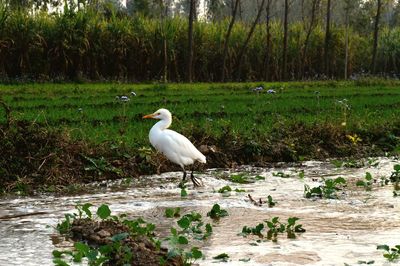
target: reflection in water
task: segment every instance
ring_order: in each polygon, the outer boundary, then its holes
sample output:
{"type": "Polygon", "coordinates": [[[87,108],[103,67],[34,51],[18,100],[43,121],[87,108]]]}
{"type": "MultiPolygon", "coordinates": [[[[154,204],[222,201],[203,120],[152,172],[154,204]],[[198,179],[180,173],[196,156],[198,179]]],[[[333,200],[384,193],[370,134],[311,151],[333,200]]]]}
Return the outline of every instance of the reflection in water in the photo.
{"type": "Polygon", "coordinates": [[[132,217],[143,217],[157,225],[159,237],[166,236],[174,220],[163,218],[165,207],[182,207],[181,213],[197,211],[205,217],[213,204],[218,203],[231,215],[213,223],[214,233],[205,243],[195,243],[201,246],[206,256],[205,260],[199,261],[200,265],[218,265],[212,258],[222,252],[230,255],[229,263],[223,265],[342,265],[346,263],[353,266],[359,261],[375,260],[375,265],[387,264],[382,256],[382,252],[376,249],[377,244],[387,244],[391,246],[400,244],[400,198],[393,197],[391,186],[380,187],[377,183],[371,192],[355,186],[355,180],[363,178],[367,170],[375,177],[388,177],[397,161],[390,159],[381,159],[378,167],[350,168],[336,168],[325,162],[306,162],[301,165],[271,169],[243,167],[237,171],[261,175],[266,178],[249,184],[235,184],[221,178],[227,171],[210,170],[202,176],[204,187],[194,190],[190,186],[187,198],[182,199],[177,185],[181,173],[166,173],[160,176],[143,177],[124,191],[105,191],[91,195],[64,197],[45,196],[32,198],[4,199],[0,203],[0,265],[52,265],[52,250],[72,244],[61,240],[55,233],[54,227],[65,213],[73,212],[75,204],[89,202],[97,206],[103,203],[109,204],[114,214],[125,213],[132,217]],[[262,241],[257,237],[251,236],[245,238],[237,235],[245,225],[254,226],[261,222],[277,215],[283,222],[289,217],[300,217],[299,222],[308,231],[294,239],[288,239],[283,235],[278,238],[278,242],[262,241]],[[348,180],[348,185],[337,200],[320,199],[318,200],[303,198],[304,185],[316,186],[321,184],[321,177],[337,177],[342,176],[348,180]],[[247,197],[248,192],[256,199],[266,199],[269,194],[278,204],[272,208],[266,206],[258,207],[251,203],[247,197]],[[228,197],[215,192],[225,185],[246,190],[246,193],[231,192],[228,197]],[[289,174],[291,178],[283,178],[272,174],[279,171],[289,174]],[[305,174],[304,179],[300,179],[298,174],[302,169],[305,174]]]}

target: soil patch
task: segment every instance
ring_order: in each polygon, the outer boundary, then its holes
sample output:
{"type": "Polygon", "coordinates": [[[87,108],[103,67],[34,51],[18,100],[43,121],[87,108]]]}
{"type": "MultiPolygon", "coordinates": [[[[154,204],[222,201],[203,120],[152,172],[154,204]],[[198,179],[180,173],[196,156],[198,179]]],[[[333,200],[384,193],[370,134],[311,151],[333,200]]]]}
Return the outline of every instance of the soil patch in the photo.
{"type": "MultiPolygon", "coordinates": [[[[113,244],[111,237],[119,234],[126,233],[130,231],[128,227],[116,221],[106,220],[108,221],[95,221],[88,219],[78,219],[73,222],[71,229],[73,240],[86,242],[92,246],[98,247],[113,244]]],[[[137,266],[159,266],[161,260],[165,259],[167,265],[176,266],[183,265],[183,261],[181,257],[175,257],[170,259],[166,259],[167,257],[168,250],[163,248],[158,249],[154,243],[145,236],[141,236],[135,237],[129,236],[122,240],[121,239],[121,244],[126,247],[129,247],[132,257],[130,265],[137,266]]],[[[103,265],[107,266],[110,265],[123,265],[123,254],[114,252],[111,259],[103,265]]]]}

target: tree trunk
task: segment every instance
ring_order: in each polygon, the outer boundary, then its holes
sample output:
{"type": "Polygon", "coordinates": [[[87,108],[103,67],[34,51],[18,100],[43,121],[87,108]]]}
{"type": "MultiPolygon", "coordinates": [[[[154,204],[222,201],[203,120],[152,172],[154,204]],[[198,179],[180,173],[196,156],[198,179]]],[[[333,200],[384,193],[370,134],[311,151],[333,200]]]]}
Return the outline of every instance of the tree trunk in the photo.
{"type": "Polygon", "coordinates": [[[189,21],[188,41],[189,41],[188,49],[187,68],[187,76],[186,80],[189,82],[192,82],[193,75],[192,71],[193,65],[193,27],[194,15],[196,11],[196,0],[189,0],[190,2],[189,21]]]}
{"type": "Polygon", "coordinates": [[[221,82],[224,82],[225,80],[225,73],[226,59],[228,51],[228,44],[232,29],[235,22],[237,12],[240,0],[236,0],[235,3],[233,11],[231,20],[229,26],[228,25],[228,30],[225,37],[223,54],[222,61],[221,78],[221,82]]]}
{"type": "Polygon", "coordinates": [[[345,12],[346,12],[345,15],[345,58],[344,75],[344,79],[347,80],[348,78],[348,64],[349,50],[348,52],[349,44],[349,12],[350,7],[348,5],[350,4],[347,4],[345,12]]]}
{"type": "Polygon", "coordinates": [[[382,1],[381,0],[377,0],[377,12],[375,17],[374,32],[373,48],[371,66],[371,72],[374,73],[376,72],[376,59],[378,44],[379,25],[381,9],[382,5],[382,1]]]}
{"type": "Polygon", "coordinates": [[[330,73],[329,72],[329,53],[330,35],[330,26],[331,8],[331,0],[328,0],[327,3],[326,22],[325,42],[324,53],[324,67],[325,75],[329,77],[330,73]]]}
{"type": "Polygon", "coordinates": [[[266,12],[266,39],[267,37],[266,44],[266,52],[264,62],[264,67],[265,71],[264,74],[264,78],[267,82],[269,79],[270,73],[270,62],[271,42],[271,36],[270,29],[271,31],[270,24],[270,10],[271,0],[269,0],[267,1],[266,12]]]}
{"type": "Polygon", "coordinates": [[[236,61],[235,68],[237,72],[236,79],[239,80],[240,80],[241,71],[241,67],[244,54],[247,48],[249,42],[253,34],[256,27],[261,16],[262,11],[264,7],[265,3],[266,0],[262,0],[261,6],[259,7],[258,12],[256,18],[253,23],[251,28],[243,45],[239,53],[239,55],[236,61]]]}
{"type": "Polygon", "coordinates": [[[160,5],[161,15],[162,39],[163,37],[163,74],[162,79],[165,84],[168,80],[168,61],[167,46],[167,42],[165,28],[165,18],[167,15],[168,9],[167,5],[164,4],[164,0],[160,0],[159,5],[160,5]]]}
{"type": "Polygon", "coordinates": [[[308,49],[309,41],[310,37],[315,25],[315,21],[317,8],[319,5],[319,1],[321,0],[313,0],[312,5],[310,21],[309,27],[307,30],[305,41],[304,40],[302,59],[301,74],[302,78],[304,78],[305,72],[306,58],[308,49]]]}
{"type": "Polygon", "coordinates": [[[288,34],[288,25],[289,5],[289,0],[285,0],[284,9],[284,22],[283,27],[284,27],[283,46],[282,66],[281,80],[286,80],[287,78],[287,54],[288,34]]]}

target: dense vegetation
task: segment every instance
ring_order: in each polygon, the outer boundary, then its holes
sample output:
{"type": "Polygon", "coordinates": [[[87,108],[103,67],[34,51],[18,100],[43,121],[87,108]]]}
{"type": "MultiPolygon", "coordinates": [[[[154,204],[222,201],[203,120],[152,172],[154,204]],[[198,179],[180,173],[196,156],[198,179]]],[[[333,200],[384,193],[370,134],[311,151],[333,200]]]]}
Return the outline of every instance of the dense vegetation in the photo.
{"type": "Polygon", "coordinates": [[[276,161],[295,161],[310,158],[326,158],[332,156],[367,156],[399,151],[400,143],[400,84],[396,81],[379,81],[366,79],[353,82],[265,83],[262,91],[254,91],[255,84],[246,83],[220,84],[205,83],[201,84],[139,85],[117,84],[66,84],[62,85],[48,84],[4,85],[0,87],[5,107],[0,109],[0,146],[3,147],[0,177],[5,190],[13,189],[19,183],[41,183],[46,182],[57,185],[74,182],[88,182],[109,178],[132,177],[140,174],[179,169],[151,150],[147,134],[155,121],[142,120],[142,116],[164,106],[174,114],[172,128],[188,136],[208,157],[207,167],[228,167],[234,164],[264,164],[276,161]],[[129,96],[127,102],[115,97],[123,95],[129,96]]]}
{"type": "MultiPolygon", "coordinates": [[[[135,13],[131,14],[110,7],[99,9],[89,5],[78,7],[70,4],[59,12],[51,13],[44,11],[19,8],[14,8],[3,0],[0,3],[0,80],[6,81],[18,79],[51,80],[107,80],[140,81],[158,80],[169,81],[186,81],[188,50],[188,22],[185,16],[160,16],[156,14],[135,13]]],[[[348,60],[347,64],[348,76],[370,72],[397,77],[400,54],[400,28],[395,24],[381,24],[378,39],[375,70],[371,71],[371,59],[373,55],[373,47],[371,23],[362,30],[361,26],[332,23],[327,44],[323,11],[324,6],[320,2],[314,22],[309,21],[310,14],[304,14],[303,20],[289,21],[285,69],[287,74],[283,75],[282,49],[283,35],[281,19],[271,9],[271,20],[266,24],[261,18],[255,25],[254,31],[250,37],[252,22],[238,19],[233,25],[227,45],[227,53],[225,65],[225,80],[250,81],[258,80],[303,79],[344,78],[346,51],[348,60]],[[323,56],[328,48],[329,57],[325,63],[323,56]],[[346,50],[346,32],[348,32],[348,49],[346,50]]],[[[193,37],[193,72],[192,76],[194,81],[220,81],[223,65],[224,45],[230,16],[211,20],[198,20],[194,22],[193,37]]],[[[310,12],[310,4],[306,3],[306,12],[310,12]]],[[[374,21],[372,13],[368,19],[374,21]]],[[[295,13],[293,5],[290,12],[295,13]]]]}

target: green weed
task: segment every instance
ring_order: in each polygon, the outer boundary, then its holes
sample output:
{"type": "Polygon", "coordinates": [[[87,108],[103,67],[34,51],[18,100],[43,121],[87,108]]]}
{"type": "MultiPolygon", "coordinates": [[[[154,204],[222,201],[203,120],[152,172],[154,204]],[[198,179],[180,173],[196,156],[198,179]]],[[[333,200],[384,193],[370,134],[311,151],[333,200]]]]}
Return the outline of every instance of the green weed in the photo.
{"type": "Polygon", "coordinates": [[[394,194],[395,192],[400,190],[400,164],[395,164],[397,165],[394,165],[392,173],[390,177],[390,181],[393,183],[394,187],[394,194]]]}
{"type": "Polygon", "coordinates": [[[274,202],[272,196],[268,195],[267,200],[268,198],[268,202],[266,203],[268,203],[268,207],[272,208],[272,206],[273,208],[276,204],[275,200],[274,202]]]}
{"type": "Polygon", "coordinates": [[[225,186],[219,189],[218,192],[219,193],[224,193],[232,191],[232,188],[231,187],[227,185],[228,186],[225,186]]]}
{"type": "Polygon", "coordinates": [[[290,176],[290,175],[280,171],[272,173],[273,176],[284,178],[289,178],[290,176]]]}
{"type": "Polygon", "coordinates": [[[320,186],[311,188],[307,185],[304,185],[304,195],[306,198],[317,197],[331,199],[337,199],[338,197],[337,192],[341,190],[341,187],[345,185],[346,184],[346,180],[341,177],[337,177],[339,178],[331,179],[325,179],[323,178],[324,183],[325,184],[320,186]]]}
{"type": "Polygon", "coordinates": [[[265,220],[266,228],[263,222],[259,224],[255,227],[244,226],[240,235],[244,236],[244,237],[250,234],[256,235],[260,237],[264,237],[263,233],[264,229],[267,229],[267,239],[276,242],[279,234],[287,232],[287,238],[295,238],[297,233],[302,233],[306,231],[301,224],[295,224],[300,218],[294,217],[288,218],[287,223],[282,223],[279,221],[279,217],[274,217],[269,220],[265,220]]]}
{"type": "Polygon", "coordinates": [[[180,213],[181,209],[178,207],[174,208],[167,208],[165,211],[165,216],[168,218],[175,218],[180,217],[180,213]]]}
{"type": "Polygon", "coordinates": [[[400,245],[396,245],[395,247],[390,247],[387,245],[378,245],[377,248],[379,250],[381,250],[385,251],[385,254],[382,255],[390,262],[393,262],[398,260],[400,257],[400,245]]]}
{"type": "Polygon", "coordinates": [[[249,176],[245,175],[247,174],[242,173],[242,174],[231,175],[230,177],[230,181],[232,181],[232,182],[241,184],[252,183],[252,182],[253,181],[249,180],[249,176]]]}
{"type": "Polygon", "coordinates": [[[207,217],[208,216],[213,219],[218,219],[222,217],[228,216],[229,215],[227,211],[226,210],[221,208],[219,204],[214,204],[210,212],[207,213],[207,217]]]}
{"type": "Polygon", "coordinates": [[[367,192],[368,191],[371,191],[372,189],[373,180],[372,176],[368,171],[365,176],[364,180],[358,180],[356,183],[357,186],[361,186],[365,188],[367,192]]]}
{"type": "Polygon", "coordinates": [[[213,259],[218,260],[220,262],[228,262],[229,256],[229,255],[225,253],[222,253],[214,257],[213,258],[213,259]]]}

